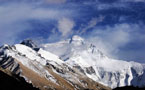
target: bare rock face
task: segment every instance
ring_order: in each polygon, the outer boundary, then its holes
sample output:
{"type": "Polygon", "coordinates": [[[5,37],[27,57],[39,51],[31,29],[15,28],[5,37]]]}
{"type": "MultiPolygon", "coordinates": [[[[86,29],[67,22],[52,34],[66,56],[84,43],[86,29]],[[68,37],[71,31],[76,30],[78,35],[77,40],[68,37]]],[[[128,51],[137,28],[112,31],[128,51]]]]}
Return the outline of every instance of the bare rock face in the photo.
{"type": "Polygon", "coordinates": [[[86,72],[89,74],[95,74],[95,69],[94,71],[93,67],[88,67],[87,69],[86,67],[86,72]]]}
{"type": "MultiPolygon", "coordinates": [[[[4,68],[2,69],[7,69],[11,71],[11,72],[16,74],[20,74],[21,71],[20,66],[16,60],[11,56],[7,56],[4,52],[3,50],[1,53],[0,51],[0,67],[4,68]]],[[[3,46],[4,51],[5,50],[10,49],[10,46],[3,46]]]]}
{"type": "Polygon", "coordinates": [[[19,44],[21,44],[25,45],[31,48],[37,48],[37,45],[32,41],[34,40],[28,39],[24,40],[19,44]]]}

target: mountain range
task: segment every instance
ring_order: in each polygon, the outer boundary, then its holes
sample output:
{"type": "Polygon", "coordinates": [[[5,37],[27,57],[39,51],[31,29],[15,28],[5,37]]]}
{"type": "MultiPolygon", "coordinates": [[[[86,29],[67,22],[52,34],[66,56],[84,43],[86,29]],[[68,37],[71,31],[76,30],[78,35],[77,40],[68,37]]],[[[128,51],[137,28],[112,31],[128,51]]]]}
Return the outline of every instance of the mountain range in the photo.
{"type": "Polygon", "coordinates": [[[128,62],[123,60],[119,60],[113,59],[108,57],[94,45],[86,41],[81,37],[75,34],[72,38],[53,43],[49,43],[36,45],[32,40],[27,39],[23,41],[19,44],[12,45],[8,45],[6,44],[0,47],[0,66],[2,69],[1,71],[9,75],[9,76],[16,75],[22,78],[28,83],[33,85],[33,87],[38,88],[42,90],[97,90],[110,90],[117,87],[130,86],[141,87],[145,87],[145,64],[143,64],[135,62],[128,62]]]}

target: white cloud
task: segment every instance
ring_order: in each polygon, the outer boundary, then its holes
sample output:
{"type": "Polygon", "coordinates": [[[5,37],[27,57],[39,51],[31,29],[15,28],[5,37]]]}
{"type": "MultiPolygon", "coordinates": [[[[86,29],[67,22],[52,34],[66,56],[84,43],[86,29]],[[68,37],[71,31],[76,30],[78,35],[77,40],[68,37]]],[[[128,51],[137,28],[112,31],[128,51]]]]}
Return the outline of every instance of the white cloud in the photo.
{"type": "MultiPolygon", "coordinates": [[[[113,44],[116,46],[121,46],[127,43],[128,43],[130,38],[129,39],[130,33],[128,30],[131,30],[131,27],[127,24],[120,24],[122,25],[117,26],[119,25],[114,26],[116,27],[112,29],[115,29],[113,30],[112,31],[107,33],[106,38],[106,40],[110,40],[113,46],[113,44]]],[[[113,28],[109,28],[110,30],[113,28]]]]}
{"type": "Polygon", "coordinates": [[[117,55],[116,54],[119,52],[119,48],[124,46],[130,42],[131,41],[130,37],[131,39],[131,34],[132,26],[131,26],[127,24],[122,24],[118,25],[118,24],[113,27],[109,27],[111,26],[106,27],[104,30],[100,29],[96,29],[93,33],[92,31],[92,36],[90,35],[92,37],[88,38],[88,41],[96,45],[98,48],[99,49],[104,52],[107,56],[115,58],[119,58],[115,56],[117,55]]]}
{"type": "MultiPolygon", "coordinates": [[[[71,16],[71,15],[73,11],[71,10],[58,8],[44,7],[38,5],[25,3],[8,3],[6,4],[1,4],[0,7],[0,33],[1,37],[0,39],[0,43],[14,43],[15,40],[17,40],[19,34],[27,30],[30,30],[32,28],[28,22],[26,21],[31,20],[54,20],[56,21],[63,17],[67,16],[71,16]],[[63,12],[65,13],[62,13],[63,12]]],[[[71,25],[69,21],[68,23],[70,25],[71,25]]],[[[72,28],[67,28],[70,29],[72,28]]]]}
{"type": "Polygon", "coordinates": [[[59,32],[61,32],[63,37],[65,37],[71,34],[73,30],[72,30],[75,24],[74,21],[68,18],[63,18],[59,20],[58,23],[58,28],[59,32]]]}
{"type": "Polygon", "coordinates": [[[87,23],[89,24],[85,26],[87,27],[81,28],[81,32],[78,32],[81,34],[87,31],[87,30],[92,28],[96,26],[96,25],[104,20],[104,16],[98,16],[100,17],[93,18],[87,23]]]}

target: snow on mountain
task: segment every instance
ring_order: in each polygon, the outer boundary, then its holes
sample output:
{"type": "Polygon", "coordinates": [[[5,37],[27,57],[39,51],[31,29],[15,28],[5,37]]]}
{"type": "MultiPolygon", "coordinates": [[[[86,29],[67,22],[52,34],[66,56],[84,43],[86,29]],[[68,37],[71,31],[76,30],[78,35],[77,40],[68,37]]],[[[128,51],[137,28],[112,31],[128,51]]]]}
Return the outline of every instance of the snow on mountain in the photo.
{"type": "Polygon", "coordinates": [[[117,60],[109,58],[100,51],[96,46],[91,44],[87,42],[82,38],[76,35],[70,39],[62,41],[56,43],[44,44],[40,46],[43,48],[43,49],[53,53],[56,55],[57,55],[66,63],[71,65],[76,68],[82,72],[90,78],[105,85],[109,86],[113,88],[123,86],[127,86],[131,85],[138,86],[142,87],[145,86],[145,69],[144,65],[139,63],[133,62],[129,62],[121,60],[117,60]]]}
{"type": "Polygon", "coordinates": [[[26,40],[25,43],[17,44],[12,46],[6,45],[2,45],[4,46],[0,47],[0,67],[10,70],[10,71],[23,77],[24,77],[27,82],[31,82],[34,86],[44,90],[51,89],[63,90],[66,89],[72,90],[79,89],[90,89],[97,90],[98,88],[103,89],[110,90],[110,88],[104,86],[96,82],[89,78],[81,72],[74,68],[70,65],[66,63],[62,60],[56,55],[44,50],[41,48],[37,48],[37,50],[36,51],[36,47],[31,47],[32,41],[31,43],[29,39],[28,42],[26,40]]]}
{"type": "Polygon", "coordinates": [[[66,88],[71,90],[78,89],[91,89],[104,88],[109,90],[111,88],[104,87],[103,85],[96,83],[98,82],[108,86],[112,88],[123,86],[128,86],[130,85],[142,87],[145,86],[145,64],[142,64],[134,62],[129,62],[121,60],[117,60],[109,58],[105,55],[94,45],[87,42],[82,38],[76,35],[69,39],[54,43],[42,44],[40,49],[30,40],[24,40],[23,43],[14,45],[12,46],[6,45],[6,44],[1,47],[0,48],[0,66],[5,69],[7,69],[16,74],[18,74],[23,77],[29,82],[31,82],[33,85],[38,87],[42,89],[47,88],[47,89],[51,87],[51,88],[62,89],[66,88]],[[35,79],[37,78],[38,80],[35,79]]]}
{"type": "Polygon", "coordinates": [[[25,66],[41,76],[44,77],[47,75],[51,77],[51,79],[54,79],[53,82],[54,81],[56,80],[52,77],[54,76],[50,75],[48,71],[44,69],[46,68],[43,67],[43,65],[46,65],[46,60],[40,58],[36,52],[30,48],[26,46],[19,44],[14,45],[16,46],[11,47],[8,45],[4,45],[0,50],[3,54],[4,55],[11,57],[14,59],[16,59],[16,62],[19,63],[19,62],[23,64],[25,66]]]}
{"type": "Polygon", "coordinates": [[[49,52],[42,49],[39,49],[38,54],[39,54],[46,59],[49,60],[56,62],[60,64],[65,63],[61,60],[60,60],[58,56],[49,52]]]}

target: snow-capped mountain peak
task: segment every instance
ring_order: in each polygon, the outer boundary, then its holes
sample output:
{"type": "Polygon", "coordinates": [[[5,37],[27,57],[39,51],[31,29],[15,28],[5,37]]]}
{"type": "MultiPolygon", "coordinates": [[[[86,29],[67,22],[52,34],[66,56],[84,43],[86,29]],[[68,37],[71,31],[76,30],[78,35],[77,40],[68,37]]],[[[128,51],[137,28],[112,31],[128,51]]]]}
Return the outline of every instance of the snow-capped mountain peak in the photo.
{"type": "Polygon", "coordinates": [[[42,47],[45,50],[53,53],[57,55],[68,64],[77,68],[78,69],[90,78],[94,80],[102,83],[113,88],[121,86],[126,86],[130,85],[139,86],[145,86],[145,84],[138,84],[141,83],[145,83],[143,80],[138,80],[141,78],[143,79],[145,69],[143,64],[138,63],[134,62],[129,62],[121,60],[117,60],[109,58],[94,45],[87,42],[82,38],[78,36],[75,36],[70,39],[63,41],[58,42],[49,44],[43,44],[42,47]],[[67,42],[70,40],[72,42],[67,42]],[[138,82],[140,83],[137,83],[138,82]]]}
{"type": "Polygon", "coordinates": [[[75,35],[70,39],[70,43],[75,45],[78,46],[84,44],[84,39],[81,37],[77,35],[75,35]]]}
{"type": "MultiPolygon", "coordinates": [[[[55,43],[42,44],[41,47],[45,50],[53,53],[57,55],[63,60],[65,61],[71,58],[71,57],[82,56],[84,55],[85,57],[86,55],[94,58],[98,58],[97,57],[102,59],[103,58],[107,58],[96,46],[87,42],[81,37],[77,35],[76,35],[74,36],[70,39],[69,39],[55,43]]],[[[101,59],[96,59],[99,60],[101,59]]]]}
{"type": "MultiPolygon", "coordinates": [[[[34,47],[32,47],[28,45],[33,44],[31,41],[25,44],[18,44],[11,46],[7,45],[3,45],[0,49],[0,65],[2,62],[2,67],[10,66],[9,65],[9,63],[13,62],[10,68],[14,66],[14,69],[10,69],[15,72],[15,68],[18,68],[19,64],[19,62],[25,66],[26,67],[38,74],[42,77],[44,77],[54,83],[57,83],[57,79],[47,71],[46,67],[48,66],[52,71],[59,75],[60,75],[71,82],[76,83],[81,81],[74,81],[74,79],[76,79],[80,80],[79,75],[83,76],[84,77],[90,78],[95,81],[103,84],[108,86],[112,88],[123,86],[127,86],[130,85],[142,87],[145,86],[145,65],[140,63],[123,61],[124,60],[117,60],[109,58],[105,55],[94,45],[87,42],[82,38],[78,36],[75,36],[70,39],[64,40],[59,42],[53,43],[42,44],[40,48],[36,51],[34,47]]],[[[21,70],[17,70],[17,73],[20,73],[21,70]]]]}

